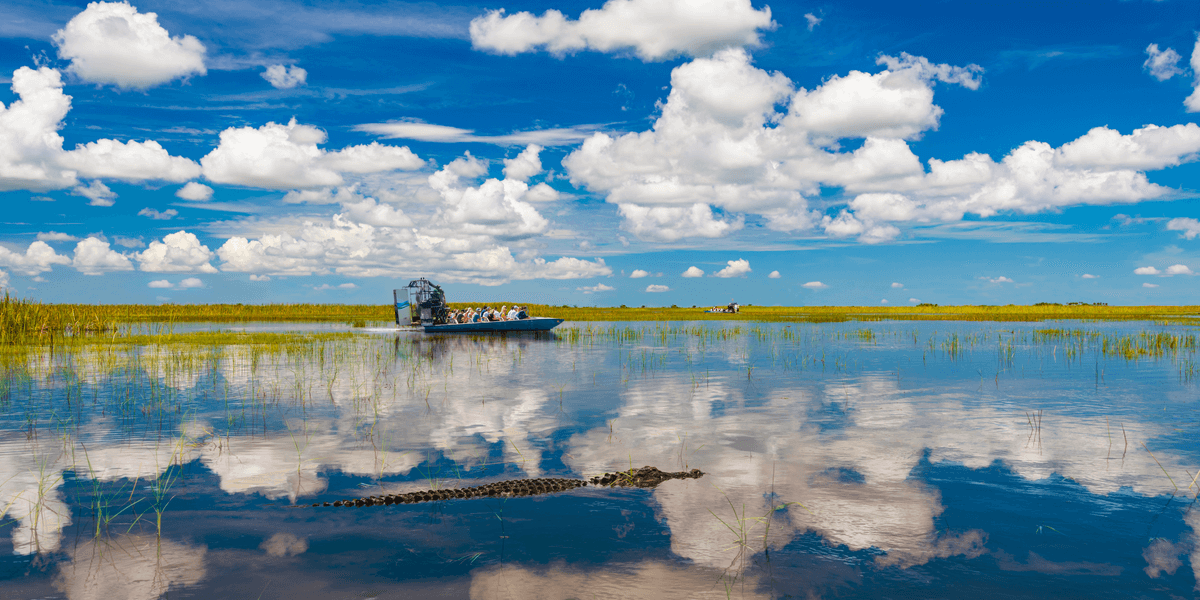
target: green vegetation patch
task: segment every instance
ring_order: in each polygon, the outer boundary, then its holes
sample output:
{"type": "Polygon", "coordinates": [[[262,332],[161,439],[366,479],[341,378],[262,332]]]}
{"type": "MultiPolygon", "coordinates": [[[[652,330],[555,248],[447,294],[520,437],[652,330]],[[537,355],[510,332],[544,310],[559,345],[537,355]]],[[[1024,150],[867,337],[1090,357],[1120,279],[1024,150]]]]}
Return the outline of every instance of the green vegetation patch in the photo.
{"type": "MultiPolygon", "coordinates": [[[[59,343],[86,338],[105,338],[109,341],[141,339],[145,336],[179,335],[173,332],[175,322],[343,322],[357,327],[394,321],[394,308],[390,305],[281,304],[250,305],[228,304],[106,305],[50,304],[5,295],[0,302],[0,345],[59,343]]],[[[1200,325],[1200,306],[1117,306],[1041,303],[1037,305],[971,306],[856,307],[852,306],[767,307],[745,306],[737,314],[705,313],[706,307],[587,307],[528,304],[532,315],[582,322],[669,321],[806,322],[811,323],[861,321],[1037,321],[1060,320],[1105,321],[1149,320],[1186,325],[1200,325]]],[[[452,303],[450,308],[511,305],[512,301],[452,303]]]]}

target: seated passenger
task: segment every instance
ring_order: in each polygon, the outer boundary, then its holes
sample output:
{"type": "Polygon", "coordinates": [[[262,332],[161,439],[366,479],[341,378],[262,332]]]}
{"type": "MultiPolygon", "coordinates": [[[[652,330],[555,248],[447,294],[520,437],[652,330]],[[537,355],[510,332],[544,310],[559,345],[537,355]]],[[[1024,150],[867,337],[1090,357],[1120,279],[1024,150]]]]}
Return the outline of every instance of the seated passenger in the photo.
{"type": "Polygon", "coordinates": [[[506,315],[506,320],[519,320],[518,306],[514,305],[510,311],[506,315]]]}
{"type": "Polygon", "coordinates": [[[507,309],[507,305],[503,305],[497,314],[497,320],[503,321],[508,320],[507,317],[508,310],[507,309]]]}
{"type": "Polygon", "coordinates": [[[527,310],[527,307],[522,306],[520,309],[516,318],[521,320],[528,319],[529,317],[527,310]]]}

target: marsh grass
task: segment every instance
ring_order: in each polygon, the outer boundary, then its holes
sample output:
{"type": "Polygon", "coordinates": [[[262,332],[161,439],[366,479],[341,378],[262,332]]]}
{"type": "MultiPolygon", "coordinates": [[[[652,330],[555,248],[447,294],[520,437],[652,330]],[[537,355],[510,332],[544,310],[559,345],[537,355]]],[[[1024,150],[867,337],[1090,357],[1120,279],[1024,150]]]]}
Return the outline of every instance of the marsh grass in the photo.
{"type": "MultiPolygon", "coordinates": [[[[586,307],[529,304],[531,314],[574,321],[606,322],[667,321],[801,322],[814,323],[901,321],[1041,321],[1056,320],[1113,321],[1143,320],[1194,326],[1200,324],[1200,306],[1110,306],[1041,304],[1033,306],[1003,305],[884,307],[844,306],[770,307],[746,306],[737,314],[704,313],[704,308],[586,307]]],[[[394,322],[392,305],[296,304],[186,304],[130,305],[51,304],[6,295],[0,301],[0,344],[51,342],[66,337],[133,334],[135,323],[154,323],[158,332],[169,332],[177,322],[343,322],[356,327],[394,322]]],[[[452,309],[483,305],[496,306],[514,303],[510,301],[483,302],[451,302],[452,309]]]]}

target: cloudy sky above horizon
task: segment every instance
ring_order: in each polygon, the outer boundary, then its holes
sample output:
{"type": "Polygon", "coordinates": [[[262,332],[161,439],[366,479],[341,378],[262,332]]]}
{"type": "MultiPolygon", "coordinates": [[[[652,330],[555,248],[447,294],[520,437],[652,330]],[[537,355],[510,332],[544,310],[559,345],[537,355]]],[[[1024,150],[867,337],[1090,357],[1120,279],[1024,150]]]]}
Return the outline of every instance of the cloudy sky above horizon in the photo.
{"type": "Polygon", "coordinates": [[[989,304],[1081,301],[1120,304],[1193,304],[1200,265],[1200,214],[1195,204],[1200,153],[1200,9],[1194,3],[1133,1],[895,5],[877,2],[771,4],[746,0],[627,0],[490,4],[231,2],[50,3],[6,1],[0,21],[0,194],[8,211],[0,227],[0,283],[20,295],[55,302],[388,302],[390,289],[422,275],[444,284],[452,300],[498,299],[585,305],[838,304],[989,304]]]}

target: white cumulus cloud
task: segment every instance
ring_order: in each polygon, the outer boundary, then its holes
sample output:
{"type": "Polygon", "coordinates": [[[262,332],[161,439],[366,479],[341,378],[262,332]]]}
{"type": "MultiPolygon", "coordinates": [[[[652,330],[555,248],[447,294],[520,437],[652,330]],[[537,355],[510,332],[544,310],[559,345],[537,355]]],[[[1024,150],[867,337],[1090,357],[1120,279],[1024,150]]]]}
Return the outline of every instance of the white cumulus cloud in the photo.
{"type": "Polygon", "coordinates": [[[698,203],[687,207],[677,207],[661,206],[648,207],[636,204],[619,204],[618,211],[624,218],[622,228],[644,240],[675,241],[688,237],[717,238],[742,228],[745,220],[741,217],[731,220],[723,220],[716,217],[708,205],[698,203]]]}
{"type": "Polygon", "coordinates": [[[89,199],[89,205],[106,207],[114,205],[117,194],[113,192],[104,184],[100,180],[95,180],[86,185],[78,186],[71,191],[75,194],[89,199]]]}
{"type": "Polygon", "coordinates": [[[31,243],[23,254],[12,251],[0,245],[0,266],[10,267],[13,271],[26,275],[34,276],[51,270],[52,265],[59,264],[65,265],[71,263],[70,259],[56,253],[46,242],[38,240],[31,243]]]}
{"type": "Polygon", "coordinates": [[[980,279],[982,279],[994,284],[1007,283],[1012,283],[1015,281],[1009,277],[1003,276],[999,276],[994,278],[981,277],[980,279]]]}
{"type": "Polygon", "coordinates": [[[273,86],[278,89],[291,89],[306,83],[307,75],[307,71],[297,66],[287,66],[280,64],[275,64],[267,67],[261,76],[273,86]]]}
{"type": "MultiPolygon", "coordinates": [[[[58,132],[71,107],[71,97],[63,93],[63,84],[59,71],[43,67],[35,70],[22,66],[12,74],[12,90],[20,98],[6,107],[0,105],[0,191],[19,190],[43,191],[76,186],[79,177],[116,179],[130,182],[146,180],[184,181],[199,174],[199,167],[188,159],[172,156],[155,141],[119,141],[103,139],[79,145],[72,151],[63,151],[63,138],[58,132]]],[[[99,181],[79,190],[100,205],[109,205],[114,195],[99,181]]]]}
{"type": "Polygon", "coordinates": [[[209,263],[216,255],[206,246],[202,245],[195,234],[181,230],[163,237],[162,241],[156,240],[151,242],[147,249],[135,255],[138,261],[140,270],[147,272],[176,273],[189,272],[216,273],[217,269],[209,263]]]}
{"type": "Polygon", "coordinates": [[[294,118],[286,125],[270,122],[256,129],[252,127],[230,128],[221,132],[219,146],[200,160],[204,175],[210,182],[280,190],[339,187],[343,182],[342,173],[369,173],[396,170],[415,170],[425,165],[409,148],[381,145],[377,143],[349,147],[331,152],[317,147],[328,138],[324,131],[312,126],[300,124],[294,118]]]}
{"type": "Polygon", "coordinates": [[[65,27],[52,36],[60,58],[71,61],[67,71],[88,82],[115,85],[122,88],[144,89],[182,77],[205,74],[205,48],[195,37],[188,35],[172,37],[158,22],[156,13],[139,13],[136,8],[125,2],[93,2],[83,11],[70,20],[65,27]]]}
{"type": "Polygon", "coordinates": [[[1121,135],[1118,131],[1104,127],[1095,127],[1083,136],[1058,148],[1053,159],[1054,165],[1059,167],[1092,169],[1109,171],[1126,169],[1147,170],[1156,170],[1195,161],[1200,153],[1200,126],[1190,123],[1166,127],[1150,125],[1134,130],[1130,135],[1121,135]]]}
{"type": "Polygon", "coordinates": [[[165,279],[163,280],[156,280],[152,281],[147,284],[149,288],[164,289],[168,289],[173,287],[170,281],[165,279]]]}
{"type": "Polygon", "coordinates": [[[758,215],[775,231],[799,231],[821,228],[831,237],[854,237],[863,243],[884,243],[902,236],[902,223],[961,221],[967,213],[987,218],[1006,212],[1030,214],[1076,205],[1133,203],[1169,195],[1170,189],[1150,182],[1145,171],[1171,167],[1200,159],[1200,127],[1192,123],[1163,128],[1149,124],[1126,134],[1106,127],[1096,128],[1060,147],[1031,139],[998,159],[974,152],[957,159],[919,158],[908,143],[937,128],[944,111],[933,102],[937,84],[953,84],[976,90],[982,83],[980,68],[936,63],[910,54],[879,57],[883,69],[874,73],[854,71],[832,77],[812,89],[798,89],[784,74],[755,68],[747,51],[730,49],[680,65],[672,71],[670,91],[657,120],[647,130],[618,135],[595,133],[562,161],[572,183],[604,196],[606,201],[618,205],[624,229],[652,241],[723,237],[743,227],[743,216],[758,215]],[[833,187],[853,199],[842,208],[823,215],[810,210],[807,199],[833,187]],[[864,139],[851,150],[842,150],[844,139],[864,139]]]}
{"type": "Polygon", "coordinates": [[[1186,98],[1184,102],[1185,107],[1188,112],[1200,112],[1200,34],[1198,34],[1190,60],[1190,64],[1193,74],[1193,93],[1186,98]]]}
{"type": "MultiPolygon", "coordinates": [[[[581,279],[609,276],[613,273],[602,259],[586,260],[570,257],[547,260],[522,251],[519,260],[508,245],[502,244],[488,231],[489,227],[508,234],[516,243],[525,237],[504,224],[504,220],[492,223],[462,223],[449,221],[445,209],[435,214],[422,216],[422,221],[411,228],[383,227],[357,222],[344,211],[327,220],[284,221],[256,238],[233,234],[216,252],[222,262],[220,270],[265,275],[303,275],[335,273],[353,277],[403,277],[417,271],[434,274],[441,281],[499,285],[514,280],[543,279],[581,279]]],[[[486,213],[473,217],[477,220],[489,218],[486,213]]],[[[456,181],[452,189],[463,190],[456,181]]],[[[453,164],[452,168],[464,167],[463,163],[453,164]]]]}
{"type": "MultiPolygon", "coordinates": [[[[827,235],[837,238],[858,236],[858,241],[869,244],[875,244],[889,241],[897,237],[902,232],[896,227],[889,224],[877,224],[871,219],[860,220],[857,215],[846,210],[841,210],[837,218],[832,218],[827,215],[822,218],[821,225],[827,235]]],[[[874,194],[863,194],[850,203],[852,208],[866,197],[877,197],[886,195],[874,194]]]]}
{"type": "Polygon", "coordinates": [[[1158,284],[1144,283],[1142,285],[1143,288],[1156,288],[1160,286],[1158,284]]]}
{"type": "Polygon", "coordinates": [[[1177,231],[1181,231],[1183,237],[1189,240],[1194,239],[1200,235],[1200,220],[1193,218],[1172,218],[1166,225],[1166,230],[1177,231]]]}
{"type": "Polygon", "coordinates": [[[525,195],[525,200],[528,202],[541,203],[557,201],[561,196],[559,192],[544,182],[535,185],[528,190],[525,195]]]}
{"type": "Polygon", "coordinates": [[[650,274],[649,272],[641,269],[636,269],[630,274],[629,278],[643,278],[649,276],[650,274]]]}
{"type": "Polygon", "coordinates": [[[133,270],[133,265],[129,258],[122,253],[112,250],[109,243],[94,237],[89,237],[82,240],[76,245],[71,265],[77,270],[86,275],[100,275],[108,272],[133,270]]]}
{"type": "Polygon", "coordinates": [[[823,19],[818,17],[811,13],[807,13],[803,16],[806,19],[808,31],[813,31],[817,25],[821,23],[823,19]]]}
{"type": "Polygon", "coordinates": [[[206,185],[192,181],[185,185],[174,194],[181,199],[202,202],[210,200],[213,195],[213,189],[206,185]]]}
{"type": "Polygon", "coordinates": [[[542,148],[534,143],[526,147],[518,156],[512,159],[504,159],[504,171],[505,178],[526,182],[533,176],[542,172],[543,170],[539,155],[542,148]]]}
{"type": "Polygon", "coordinates": [[[773,279],[777,279],[781,278],[780,272],[776,270],[771,272],[767,277],[773,279]]]}
{"type": "Polygon", "coordinates": [[[905,286],[901,283],[897,282],[893,282],[890,287],[894,289],[900,289],[904,287],[905,286]]]}
{"type": "Polygon", "coordinates": [[[712,274],[711,276],[723,278],[741,277],[751,272],[749,261],[742,259],[727,261],[727,266],[719,271],[712,274]]]}
{"type": "Polygon", "coordinates": [[[470,33],[473,46],[478,49],[509,55],[541,49],[558,54],[588,49],[602,52],[631,51],[644,60],[660,60],[680,54],[702,56],[730,46],[754,46],[759,44],[759,30],[774,28],[769,8],[755,9],[749,0],[609,0],[599,9],[586,10],[574,21],[553,8],[539,16],[524,11],[508,15],[501,9],[492,11],[471,21],[470,33]]]}
{"type": "Polygon", "coordinates": [[[1150,266],[1140,267],[1135,269],[1134,273],[1138,275],[1158,275],[1161,273],[1156,267],[1150,266]]]}
{"type": "Polygon", "coordinates": [[[682,277],[687,278],[694,278],[703,277],[705,273],[704,271],[694,266],[690,266],[686,271],[681,274],[682,277]]]}
{"type": "Polygon", "coordinates": [[[63,139],[57,132],[63,119],[70,109],[70,97],[62,93],[62,82],[59,72],[43,67],[35,71],[22,66],[13,73],[11,89],[21,99],[13,101],[8,107],[0,106],[0,191],[23,189],[39,191],[69,187],[76,183],[75,173],[62,167],[59,162],[62,152],[63,139]]]}
{"type": "Polygon", "coordinates": [[[201,288],[205,286],[200,279],[192,277],[183,279],[177,286],[181,289],[201,288]]]}
{"type": "Polygon", "coordinates": [[[135,141],[121,142],[109,139],[102,139],[77,146],[74,150],[64,153],[60,162],[66,167],[76,170],[81,177],[115,179],[132,182],[157,179],[173,182],[182,182],[200,175],[200,166],[189,159],[170,155],[158,142],[151,140],[140,142],[135,141]]]}
{"type": "Polygon", "coordinates": [[[468,153],[429,177],[429,186],[441,195],[444,207],[439,213],[442,220],[449,226],[458,228],[465,233],[487,235],[505,239],[516,239],[528,237],[545,232],[549,223],[534,206],[523,200],[529,188],[525,182],[508,178],[500,180],[491,177],[478,186],[463,185],[466,177],[477,176],[486,172],[486,166],[468,153]]]}
{"type": "Polygon", "coordinates": [[[943,110],[932,103],[934,93],[930,82],[937,81],[958,84],[971,89],[979,88],[981,68],[976,65],[962,67],[932,63],[924,58],[902,53],[900,57],[882,56],[877,61],[888,68],[875,75],[852,70],[847,76],[835,76],[811,92],[801,88],[793,97],[786,123],[827,140],[874,137],[916,139],[924,130],[937,129],[943,110]]]}
{"type": "Polygon", "coordinates": [[[1099,278],[1099,276],[1087,273],[1081,275],[1081,278],[1086,279],[1095,279],[1099,278]]]}
{"type": "Polygon", "coordinates": [[[1174,50],[1170,48],[1161,51],[1157,44],[1152,43],[1144,50],[1148,56],[1143,66],[1145,70],[1159,81],[1164,81],[1183,72],[1176,66],[1182,57],[1174,50]]]}
{"type": "Polygon", "coordinates": [[[1172,265],[1167,268],[1164,274],[1167,276],[1182,275],[1195,275],[1187,265],[1179,264],[1172,265]]]}
{"type": "Polygon", "coordinates": [[[670,290],[669,286],[656,284],[652,284],[647,286],[644,292],[649,292],[654,293],[671,291],[670,290]]]}
{"type": "Polygon", "coordinates": [[[810,289],[824,289],[829,287],[828,285],[823,283],[819,281],[813,281],[802,284],[802,287],[810,289]]]}
{"type": "Polygon", "coordinates": [[[342,207],[344,216],[357,223],[371,225],[378,227],[411,227],[413,222],[402,210],[369,197],[357,202],[342,203],[342,207]]]}

